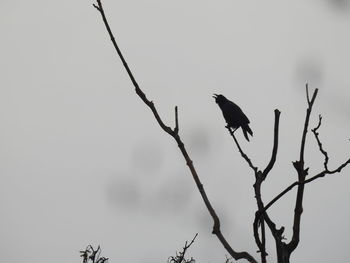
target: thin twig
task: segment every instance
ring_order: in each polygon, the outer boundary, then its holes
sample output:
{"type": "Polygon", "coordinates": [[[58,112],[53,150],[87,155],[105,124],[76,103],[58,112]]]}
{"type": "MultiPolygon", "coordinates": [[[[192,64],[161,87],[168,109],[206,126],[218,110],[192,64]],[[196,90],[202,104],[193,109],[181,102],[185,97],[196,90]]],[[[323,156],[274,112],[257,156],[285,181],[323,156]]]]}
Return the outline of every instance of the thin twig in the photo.
{"type": "Polygon", "coordinates": [[[309,91],[309,87],[307,82],[306,85],[306,95],[308,104],[310,104],[309,91]]]}
{"type": "Polygon", "coordinates": [[[324,149],[321,141],[320,140],[318,130],[320,128],[322,120],[322,116],[320,114],[318,124],[315,128],[311,129],[314,134],[321,152],[324,156],[325,157],[324,166],[325,170],[312,177],[311,177],[303,182],[296,181],[287,187],[280,193],[275,197],[265,206],[264,211],[268,210],[272,205],[287,193],[293,189],[296,186],[309,183],[328,174],[333,174],[339,172],[350,163],[350,159],[344,162],[338,166],[335,170],[331,171],[328,168],[328,162],[329,158],[328,154],[324,149]]]}
{"type": "Polygon", "coordinates": [[[104,23],[114,47],[118,54],[118,55],[122,62],[124,67],[128,73],[129,77],[133,84],[135,88],[135,91],[137,94],[143,101],[151,110],[158,123],[162,128],[164,131],[171,135],[172,135],[173,132],[171,128],[165,125],[158,113],[154,104],[152,101],[148,100],[144,92],[140,89],[138,84],[121,51],[117,43],[109,25],[102,5],[102,1],[100,0],[96,0],[97,4],[97,6],[94,4],[93,6],[98,10],[102,17],[104,23]]]}
{"type": "Polygon", "coordinates": [[[180,252],[180,256],[175,259],[177,260],[173,260],[174,262],[175,263],[182,263],[183,259],[184,260],[187,249],[193,244],[195,240],[198,235],[198,233],[196,233],[196,234],[192,240],[188,245],[186,240],[185,245],[183,248],[183,250],[184,251],[180,252]]]}
{"type": "Polygon", "coordinates": [[[322,116],[320,114],[319,116],[319,120],[318,125],[311,131],[313,132],[317,142],[319,149],[324,156],[324,167],[327,172],[328,170],[328,163],[329,159],[328,154],[324,149],[322,143],[319,138],[319,136],[318,129],[320,128],[322,120],[322,116]]]}
{"type": "Polygon", "coordinates": [[[303,184],[307,184],[317,179],[325,176],[326,175],[337,173],[338,173],[349,164],[350,164],[350,159],[349,159],[343,163],[336,168],[335,170],[329,171],[325,171],[325,170],[307,179],[303,182],[296,181],[287,187],[280,193],[275,197],[265,206],[263,211],[267,211],[272,205],[287,193],[293,189],[296,186],[303,184]]]}
{"type": "Polygon", "coordinates": [[[240,145],[237,140],[235,136],[234,137],[234,132],[232,130],[229,126],[226,126],[226,127],[228,130],[230,134],[233,138],[238,149],[241,155],[245,160],[248,164],[250,168],[254,170],[255,174],[258,170],[259,169],[255,166],[253,164],[249,157],[245,154],[240,146],[240,145]]]}

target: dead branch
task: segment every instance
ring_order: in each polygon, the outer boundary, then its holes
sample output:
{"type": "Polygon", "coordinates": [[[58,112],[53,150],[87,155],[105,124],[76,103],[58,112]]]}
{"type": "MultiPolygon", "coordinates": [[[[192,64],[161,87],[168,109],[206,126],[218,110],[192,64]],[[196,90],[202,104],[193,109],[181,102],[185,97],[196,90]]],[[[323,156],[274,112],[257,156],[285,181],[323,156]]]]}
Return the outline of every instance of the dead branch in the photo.
{"type": "Polygon", "coordinates": [[[208,198],[206,193],[193,164],[193,163],[188,154],[184,144],[181,139],[178,133],[179,130],[178,121],[177,109],[175,109],[175,127],[173,131],[169,126],[165,125],[158,113],[154,104],[152,101],[148,100],[144,92],[140,88],[129,67],[118,45],[112,32],[106,17],[102,4],[102,0],[96,0],[96,4],[93,5],[100,14],[103,20],[104,24],[112,42],[114,47],[126,70],[135,88],[135,91],[142,100],[151,110],[158,123],[163,130],[167,133],[174,138],[191,172],[193,178],[195,182],[207,209],[211,216],[214,222],[212,233],[216,235],[222,244],[231,256],[236,260],[241,259],[245,259],[251,262],[257,262],[249,253],[244,251],[240,252],[235,251],[229,244],[223,235],[220,228],[220,222],[219,218],[216,213],[208,198]]]}
{"type": "Polygon", "coordinates": [[[256,173],[257,173],[258,169],[257,167],[253,165],[252,161],[250,159],[243,151],[235,136],[234,135],[234,131],[231,130],[229,126],[226,126],[226,127],[228,130],[230,134],[234,140],[235,143],[241,155],[245,160],[248,164],[251,169],[256,173]]]}
{"type": "Polygon", "coordinates": [[[289,255],[298,246],[300,238],[300,229],[301,215],[303,211],[303,206],[302,208],[303,200],[304,189],[305,183],[304,185],[305,178],[308,173],[308,168],[304,168],[304,153],[306,140],[307,130],[308,132],[309,121],[313,105],[317,95],[319,89],[315,89],[311,101],[309,98],[309,94],[308,85],[306,85],[306,91],[308,107],[306,113],[303,132],[301,141],[300,154],[299,160],[294,162],[293,164],[298,174],[298,183],[299,181],[294,212],[293,229],[293,233],[292,238],[288,245],[287,244],[289,255]]]}
{"type": "Polygon", "coordinates": [[[275,109],[275,118],[274,131],[274,135],[273,148],[271,158],[269,163],[263,172],[263,180],[265,180],[267,176],[268,173],[270,172],[274,165],[277,157],[278,144],[279,126],[279,122],[280,114],[281,112],[277,109],[275,109]]]}
{"type": "Polygon", "coordinates": [[[321,178],[325,176],[326,175],[337,173],[338,173],[349,164],[350,164],[350,159],[348,159],[348,160],[339,165],[336,169],[327,171],[325,170],[307,179],[303,182],[301,182],[297,181],[293,183],[286,188],[280,193],[275,197],[265,206],[264,211],[268,210],[272,205],[282,197],[296,186],[303,184],[307,184],[319,178],[321,178]]]}
{"type": "Polygon", "coordinates": [[[324,156],[324,167],[327,172],[328,170],[328,163],[329,159],[328,154],[323,148],[323,146],[319,138],[319,136],[318,129],[320,128],[322,120],[322,116],[320,114],[319,116],[319,121],[317,126],[313,129],[312,130],[313,133],[317,142],[320,151],[324,156]]]}
{"type": "Polygon", "coordinates": [[[178,255],[177,251],[175,257],[173,256],[170,257],[168,261],[172,263],[194,263],[195,261],[192,257],[188,260],[185,259],[185,255],[188,248],[193,244],[195,240],[198,235],[198,233],[197,233],[189,244],[188,241],[186,241],[182,251],[181,253],[180,251],[178,255]]]}
{"type": "Polygon", "coordinates": [[[255,167],[249,157],[245,154],[235,136],[234,137],[234,133],[228,126],[226,127],[234,140],[237,147],[240,153],[243,158],[248,164],[250,168],[254,171],[255,176],[254,191],[258,209],[256,213],[255,219],[253,225],[253,230],[255,241],[259,249],[258,252],[262,253],[261,254],[261,259],[262,263],[266,263],[266,257],[268,254],[266,251],[266,243],[265,222],[266,222],[277,243],[281,238],[281,232],[276,229],[276,225],[270,218],[264,209],[264,204],[261,195],[261,187],[262,183],[266,178],[268,174],[274,166],[276,159],[278,147],[278,140],[279,122],[280,112],[277,108],[275,111],[274,138],[272,154],[270,161],[262,173],[256,166],[255,167]],[[259,232],[259,226],[260,228],[260,235],[259,232]]]}

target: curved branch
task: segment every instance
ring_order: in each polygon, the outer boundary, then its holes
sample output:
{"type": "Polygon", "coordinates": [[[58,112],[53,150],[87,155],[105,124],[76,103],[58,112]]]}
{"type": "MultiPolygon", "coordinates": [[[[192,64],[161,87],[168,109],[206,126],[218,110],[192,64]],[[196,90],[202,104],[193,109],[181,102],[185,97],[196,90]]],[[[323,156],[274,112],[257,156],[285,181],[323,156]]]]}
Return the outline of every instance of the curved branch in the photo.
{"type": "Polygon", "coordinates": [[[238,252],[232,249],[222,234],[220,228],[220,221],[206,194],[206,193],[193,164],[178,133],[179,128],[178,124],[177,107],[175,110],[175,126],[174,130],[164,124],[157,111],[152,101],[148,100],[145,94],[140,88],[133,75],[116,42],[107,20],[102,4],[101,0],[96,0],[97,5],[93,5],[101,15],[106,28],[113,44],[113,45],[117,52],[135,88],[136,93],[151,110],[153,113],[158,123],[162,129],[175,139],[182,154],[191,172],[193,178],[195,182],[203,200],[214,222],[213,230],[212,233],[216,235],[222,244],[234,259],[245,259],[253,263],[258,262],[247,252],[238,252]]]}
{"type": "Polygon", "coordinates": [[[328,168],[328,163],[329,159],[328,154],[324,149],[322,143],[319,138],[319,136],[318,129],[320,128],[322,120],[322,116],[320,114],[319,116],[319,120],[318,125],[311,131],[313,132],[315,137],[320,151],[324,156],[324,167],[327,172],[328,168]]]}
{"type": "Polygon", "coordinates": [[[274,134],[274,138],[273,147],[271,158],[269,163],[263,172],[263,180],[265,180],[269,172],[270,172],[274,165],[276,160],[278,147],[278,143],[279,127],[279,120],[280,114],[281,112],[277,109],[276,108],[274,112],[275,114],[274,134]]]}

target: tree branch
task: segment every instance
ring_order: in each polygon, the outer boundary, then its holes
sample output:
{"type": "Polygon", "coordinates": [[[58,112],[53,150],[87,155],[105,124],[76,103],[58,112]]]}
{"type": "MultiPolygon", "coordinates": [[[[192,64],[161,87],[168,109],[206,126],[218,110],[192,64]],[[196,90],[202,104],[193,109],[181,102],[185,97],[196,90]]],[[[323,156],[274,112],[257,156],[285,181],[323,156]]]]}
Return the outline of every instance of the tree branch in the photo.
{"type": "Polygon", "coordinates": [[[175,124],[174,133],[177,134],[178,134],[179,129],[178,116],[178,108],[179,107],[175,106],[175,124]]]}
{"type": "Polygon", "coordinates": [[[265,238],[266,238],[265,227],[265,222],[266,222],[271,232],[275,238],[276,242],[280,241],[281,232],[277,230],[274,222],[270,219],[268,215],[264,209],[264,204],[262,200],[261,193],[261,186],[266,177],[273,167],[275,163],[277,154],[278,144],[279,122],[280,112],[277,108],[274,113],[275,113],[274,136],[274,140],[272,154],[271,159],[269,163],[263,173],[255,166],[253,164],[249,157],[244,153],[234,134],[234,133],[230,127],[226,126],[230,134],[234,140],[237,147],[240,153],[243,158],[247,162],[249,166],[254,172],[255,176],[254,191],[258,209],[256,213],[255,218],[253,225],[253,229],[255,241],[258,247],[261,254],[261,259],[262,263],[266,263],[266,255],[267,257],[265,238]],[[259,226],[261,231],[261,239],[259,233],[259,226]]]}
{"type": "Polygon", "coordinates": [[[306,84],[306,90],[308,106],[305,120],[301,143],[300,152],[300,156],[299,161],[300,163],[304,163],[304,153],[306,138],[307,132],[308,130],[309,120],[314,102],[316,98],[318,91],[318,89],[315,89],[311,101],[309,99],[309,95],[308,84],[306,84]]]}
{"type": "Polygon", "coordinates": [[[206,193],[193,164],[178,133],[179,128],[177,118],[177,109],[175,109],[175,122],[176,122],[174,130],[169,127],[165,125],[158,113],[152,101],[148,100],[145,94],[140,88],[133,75],[117,44],[113,34],[108,23],[102,4],[101,0],[96,0],[97,5],[94,5],[101,15],[104,23],[112,42],[114,47],[118,54],[135,88],[136,93],[142,100],[152,111],[158,123],[162,129],[175,139],[182,154],[191,172],[193,178],[195,182],[203,200],[214,222],[213,230],[212,233],[216,235],[222,244],[231,256],[236,260],[241,259],[245,259],[253,263],[258,262],[247,252],[238,252],[232,249],[222,234],[220,228],[220,221],[206,194],[206,193]]]}
{"type": "Polygon", "coordinates": [[[278,143],[279,127],[279,122],[280,114],[281,112],[277,109],[276,108],[274,112],[275,114],[275,118],[274,131],[274,135],[273,148],[271,158],[269,163],[263,172],[263,180],[265,180],[268,173],[270,172],[274,165],[276,160],[278,147],[278,143]]]}
{"type": "Polygon", "coordinates": [[[329,171],[325,171],[325,170],[313,176],[301,183],[302,182],[297,181],[293,183],[286,188],[280,193],[275,197],[265,206],[263,211],[265,211],[269,209],[272,205],[287,193],[293,189],[296,186],[303,184],[307,184],[317,179],[325,176],[326,175],[337,173],[338,173],[349,164],[350,164],[350,159],[347,160],[340,165],[335,170],[329,171]]]}
{"type": "Polygon", "coordinates": [[[320,114],[319,117],[318,125],[314,128],[312,130],[316,139],[319,149],[324,156],[325,157],[324,166],[325,170],[302,182],[297,181],[293,183],[286,188],[269,202],[264,208],[264,211],[268,210],[272,205],[287,193],[293,189],[294,187],[299,185],[304,184],[304,185],[324,176],[329,174],[333,174],[339,172],[349,164],[350,164],[350,158],[346,161],[339,165],[336,169],[332,170],[332,171],[328,169],[328,165],[329,157],[327,151],[324,150],[323,145],[319,137],[318,129],[320,128],[322,120],[322,116],[320,114]]]}
{"type": "Polygon", "coordinates": [[[193,244],[195,240],[198,235],[198,233],[196,233],[196,234],[192,240],[188,245],[188,243],[186,240],[185,245],[181,253],[180,251],[178,256],[177,252],[175,257],[170,257],[170,261],[168,262],[179,263],[184,263],[182,262],[188,263],[192,263],[196,261],[192,258],[190,260],[186,260],[185,257],[186,252],[189,247],[193,244]]]}
{"type": "Polygon", "coordinates": [[[302,207],[304,190],[305,183],[304,185],[305,178],[308,173],[308,168],[304,169],[304,154],[306,138],[307,133],[309,124],[309,121],[313,105],[317,95],[319,89],[315,89],[311,100],[310,102],[309,95],[308,84],[306,84],[306,91],[308,107],[306,113],[303,132],[302,137],[300,151],[300,156],[299,160],[294,162],[293,164],[298,174],[298,189],[296,198],[296,202],[294,212],[293,229],[293,233],[292,238],[287,246],[289,254],[290,253],[295,250],[299,243],[300,237],[300,229],[301,215],[303,211],[303,205],[302,207]]]}
{"type": "Polygon", "coordinates": [[[327,172],[328,170],[328,163],[329,159],[328,154],[323,148],[323,146],[319,138],[319,136],[318,129],[320,128],[322,120],[322,116],[320,114],[319,116],[319,120],[318,125],[311,131],[313,132],[315,137],[320,151],[324,156],[325,160],[324,161],[324,167],[327,172]]]}
{"type": "Polygon", "coordinates": [[[98,5],[93,5],[101,15],[104,23],[109,35],[114,47],[118,54],[118,55],[122,62],[124,67],[128,73],[129,77],[133,84],[135,88],[135,91],[137,94],[142,100],[151,110],[158,123],[164,131],[171,135],[172,135],[173,132],[171,128],[165,125],[161,119],[152,101],[148,100],[144,92],[140,89],[138,84],[121,51],[119,47],[116,42],[115,38],[108,23],[102,4],[101,0],[96,0],[97,4],[98,5]]]}
{"type": "Polygon", "coordinates": [[[255,166],[253,164],[249,157],[245,154],[240,146],[240,145],[237,140],[235,136],[234,137],[234,132],[232,130],[229,126],[225,126],[228,130],[230,134],[233,138],[238,149],[241,155],[245,160],[248,164],[251,169],[256,173],[258,172],[258,168],[255,166]]]}
{"type": "Polygon", "coordinates": [[[296,248],[299,242],[300,238],[300,227],[301,215],[303,211],[302,202],[303,204],[304,184],[305,178],[308,173],[308,167],[306,170],[304,167],[304,154],[306,138],[307,133],[308,129],[309,121],[313,105],[317,95],[318,89],[315,89],[311,101],[309,99],[308,85],[306,85],[306,89],[308,105],[304,126],[301,143],[300,152],[300,156],[299,161],[295,161],[293,164],[298,174],[298,180],[300,184],[298,184],[298,189],[296,198],[296,202],[294,211],[294,215],[293,232],[292,239],[288,245],[288,249],[290,253],[296,248]]]}

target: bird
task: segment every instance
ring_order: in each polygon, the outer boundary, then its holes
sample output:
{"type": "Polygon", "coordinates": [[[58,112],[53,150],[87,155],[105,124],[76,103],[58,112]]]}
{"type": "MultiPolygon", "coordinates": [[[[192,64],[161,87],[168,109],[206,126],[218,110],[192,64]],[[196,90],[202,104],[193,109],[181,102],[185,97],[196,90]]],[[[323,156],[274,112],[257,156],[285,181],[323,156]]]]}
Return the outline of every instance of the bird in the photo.
{"type": "Polygon", "coordinates": [[[229,129],[233,128],[232,132],[235,132],[241,126],[244,136],[248,142],[249,141],[248,134],[249,133],[253,137],[253,133],[249,125],[250,122],[248,118],[243,112],[239,106],[233,102],[229,100],[224,96],[220,94],[214,94],[213,97],[220,108],[222,112],[227,125],[226,127],[229,129]]]}

